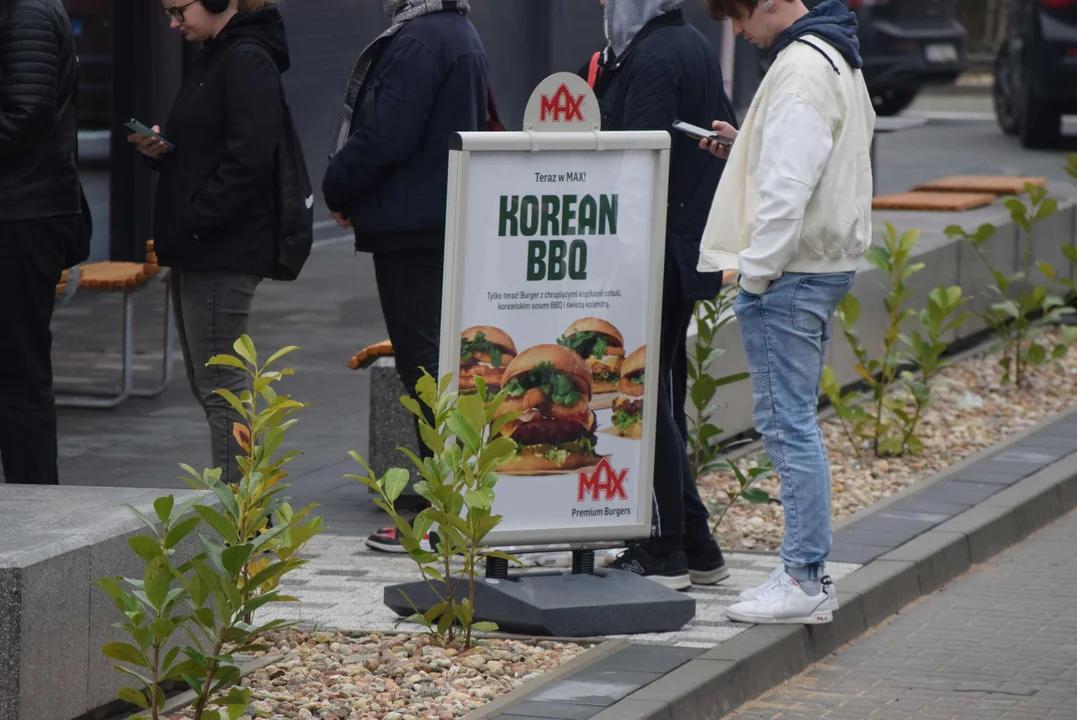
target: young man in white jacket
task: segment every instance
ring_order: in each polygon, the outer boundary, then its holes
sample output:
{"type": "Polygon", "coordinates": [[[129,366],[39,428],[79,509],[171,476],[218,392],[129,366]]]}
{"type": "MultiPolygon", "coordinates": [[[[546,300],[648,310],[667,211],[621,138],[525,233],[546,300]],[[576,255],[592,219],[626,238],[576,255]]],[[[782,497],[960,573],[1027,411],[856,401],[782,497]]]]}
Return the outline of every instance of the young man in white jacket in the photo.
{"type": "Polygon", "coordinates": [[[735,139],[729,152],[718,142],[701,141],[701,147],[728,159],[702,242],[699,270],[706,272],[739,270],[741,287],[734,307],[751,373],[754,402],[753,422],[780,477],[786,530],[781,552],[783,563],[763,585],[745,593],[726,613],[733,620],[756,623],[829,623],[837,606],[836,592],[824,566],[830,547],[830,470],[816,412],[832,314],[852,284],[858,261],[870,244],[872,184],[870,150],[876,116],[862,76],[855,17],[838,0],[828,0],[809,12],[801,0],[707,0],[712,17],[731,20],[735,31],[759,47],[769,49],[771,65],[738,132],[718,121],[714,125],[719,134],[735,139]]]}

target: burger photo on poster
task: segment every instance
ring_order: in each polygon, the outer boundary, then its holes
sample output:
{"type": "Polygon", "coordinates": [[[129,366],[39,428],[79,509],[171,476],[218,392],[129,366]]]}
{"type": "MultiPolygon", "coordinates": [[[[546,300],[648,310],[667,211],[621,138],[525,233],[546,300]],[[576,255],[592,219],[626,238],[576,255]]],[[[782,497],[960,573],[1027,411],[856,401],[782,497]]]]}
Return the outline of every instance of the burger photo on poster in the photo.
{"type": "MultiPolygon", "coordinates": [[[[594,395],[612,393],[616,391],[621,375],[621,367],[625,357],[624,340],[622,333],[611,323],[602,319],[590,317],[577,320],[567,328],[557,343],[577,353],[586,363],[592,376],[592,389],[594,395]]],[[[598,409],[595,403],[591,403],[593,409],[598,409]]]]}
{"type": "Polygon", "coordinates": [[[471,394],[477,391],[475,378],[481,376],[489,393],[497,394],[502,389],[504,372],[517,354],[517,349],[511,337],[499,328],[491,326],[474,326],[461,333],[459,387],[460,394],[471,394]]]}
{"type": "Polygon", "coordinates": [[[618,387],[619,395],[614,401],[612,407],[613,412],[612,421],[616,433],[622,437],[639,439],[642,435],[643,399],[645,390],[646,346],[642,346],[630,354],[625,360],[621,369],[621,376],[618,387]]]}
{"type": "Polygon", "coordinates": [[[592,375],[587,365],[578,354],[560,345],[544,344],[529,348],[516,357],[505,370],[502,383],[507,396],[497,410],[496,417],[512,412],[521,413],[519,417],[506,423],[499,432],[517,442],[516,455],[494,469],[501,475],[552,475],[594,466],[600,460],[595,451],[596,416],[589,406],[592,396],[592,375]]]}

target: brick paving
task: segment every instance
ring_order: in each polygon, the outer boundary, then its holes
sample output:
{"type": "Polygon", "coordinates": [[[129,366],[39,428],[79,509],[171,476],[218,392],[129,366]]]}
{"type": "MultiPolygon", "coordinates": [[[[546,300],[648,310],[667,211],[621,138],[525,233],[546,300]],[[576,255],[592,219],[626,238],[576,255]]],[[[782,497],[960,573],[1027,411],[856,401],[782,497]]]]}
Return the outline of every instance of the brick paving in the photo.
{"type": "Polygon", "coordinates": [[[1077,515],[1076,511],[904,611],[892,621],[731,715],[742,720],[1031,720],[1077,718],[1077,576],[1073,569],[1073,554],[1077,544],[1077,515]]]}

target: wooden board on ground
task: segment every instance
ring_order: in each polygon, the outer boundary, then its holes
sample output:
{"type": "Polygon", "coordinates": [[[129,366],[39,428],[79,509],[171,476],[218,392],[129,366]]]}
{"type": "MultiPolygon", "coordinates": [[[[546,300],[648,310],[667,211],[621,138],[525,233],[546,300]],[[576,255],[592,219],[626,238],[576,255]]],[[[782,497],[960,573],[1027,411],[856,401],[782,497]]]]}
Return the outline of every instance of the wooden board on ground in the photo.
{"type": "Polygon", "coordinates": [[[1024,193],[1026,184],[1031,183],[1038,187],[1043,187],[1046,183],[1046,178],[1042,177],[957,175],[946,177],[917,186],[914,190],[923,191],[976,193],[990,193],[996,195],[1015,195],[1024,193]]]}
{"type": "Polygon", "coordinates": [[[872,209],[880,210],[941,211],[956,212],[963,211],[988,205],[996,199],[996,195],[984,193],[931,192],[908,192],[880,196],[873,198],[872,209]]]}

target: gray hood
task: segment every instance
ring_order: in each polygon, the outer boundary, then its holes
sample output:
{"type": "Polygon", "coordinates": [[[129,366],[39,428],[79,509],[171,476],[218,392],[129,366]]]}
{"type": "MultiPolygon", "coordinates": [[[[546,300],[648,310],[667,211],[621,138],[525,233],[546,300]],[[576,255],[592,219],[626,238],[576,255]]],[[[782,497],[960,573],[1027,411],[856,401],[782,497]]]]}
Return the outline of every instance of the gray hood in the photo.
{"type": "Polygon", "coordinates": [[[662,14],[677,9],[684,0],[606,0],[605,13],[605,21],[606,35],[615,56],[620,56],[632,41],[638,32],[648,23],[662,14]]]}

